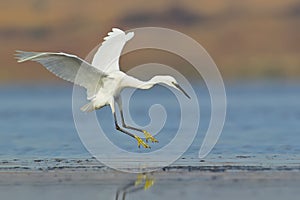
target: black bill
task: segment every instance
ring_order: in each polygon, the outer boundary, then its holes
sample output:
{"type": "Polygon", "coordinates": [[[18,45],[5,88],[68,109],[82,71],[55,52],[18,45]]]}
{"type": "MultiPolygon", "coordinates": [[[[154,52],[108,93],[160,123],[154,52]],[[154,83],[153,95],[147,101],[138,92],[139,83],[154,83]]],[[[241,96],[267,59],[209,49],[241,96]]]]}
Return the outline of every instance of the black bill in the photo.
{"type": "Polygon", "coordinates": [[[190,97],[183,89],[179,84],[173,82],[173,85],[177,88],[186,96],[190,99],[190,97]]]}

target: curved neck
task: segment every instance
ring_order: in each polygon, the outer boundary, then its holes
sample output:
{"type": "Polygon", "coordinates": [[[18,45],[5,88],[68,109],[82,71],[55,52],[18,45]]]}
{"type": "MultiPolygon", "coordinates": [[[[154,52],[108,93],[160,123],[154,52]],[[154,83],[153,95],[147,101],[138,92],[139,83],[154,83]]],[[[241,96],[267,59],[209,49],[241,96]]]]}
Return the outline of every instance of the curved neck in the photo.
{"type": "Polygon", "coordinates": [[[154,86],[154,85],[160,83],[158,82],[154,82],[151,80],[147,81],[141,81],[141,84],[137,87],[140,89],[149,89],[154,86]]]}
{"type": "Polygon", "coordinates": [[[160,77],[156,76],[152,78],[148,81],[143,81],[133,77],[129,76],[127,76],[125,80],[124,87],[129,87],[143,89],[149,89],[154,86],[154,85],[159,83],[163,83],[163,81],[160,77]]]}

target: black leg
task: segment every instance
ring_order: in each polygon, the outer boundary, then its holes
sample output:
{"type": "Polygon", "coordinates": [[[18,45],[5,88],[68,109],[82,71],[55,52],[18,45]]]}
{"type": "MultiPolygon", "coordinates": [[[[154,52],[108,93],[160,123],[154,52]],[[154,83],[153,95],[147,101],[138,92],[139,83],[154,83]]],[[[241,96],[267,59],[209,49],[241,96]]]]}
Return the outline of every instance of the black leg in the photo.
{"type": "Polygon", "coordinates": [[[136,139],[138,143],[138,145],[139,149],[141,144],[144,148],[149,148],[151,147],[147,144],[139,137],[119,127],[119,126],[117,122],[117,117],[115,112],[114,114],[115,126],[117,130],[122,132],[136,139]]]}
{"type": "Polygon", "coordinates": [[[122,109],[120,109],[121,118],[122,122],[122,126],[125,128],[126,128],[137,131],[141,132],[145,135],[146,141],[147,143],[149,139],[152,143],[156,142],[154,143],[158,143],[158,140],[155,138],[148,132],[144,130],[130,126],[126,125],[124,118],[122,109]]]}
{"type": "Polygon", "coordinates": [[[144,130],[137,128],[127,125],[126,124],[124,118],[122,106],[122,101],[120,96],[117,98],[116,99],[118,105],[121,117],[122,125],[123,128],[132,129],[130,130],[138,131],[144,133],[144,130]]]}
{"type": "Polygon", "coordinates": [[[117,122],[117,118],[116,113],[112,114],[114,115],[115,126],[117,130],[122,132],[134,138],[135,138],[135,134],[134,136],[132,133],[130,133],[127,131],[121,128],[120,127],[117,122]]]}
{"type": "Polygon", "coordinates": [[[125,129],[126,128],[137,131],[144,133],[144,130],[137,128],[127,125],[126,124],[124,119],[123,112],[121,109],[120,111],[122,123],[122,125],[125,129]]]}

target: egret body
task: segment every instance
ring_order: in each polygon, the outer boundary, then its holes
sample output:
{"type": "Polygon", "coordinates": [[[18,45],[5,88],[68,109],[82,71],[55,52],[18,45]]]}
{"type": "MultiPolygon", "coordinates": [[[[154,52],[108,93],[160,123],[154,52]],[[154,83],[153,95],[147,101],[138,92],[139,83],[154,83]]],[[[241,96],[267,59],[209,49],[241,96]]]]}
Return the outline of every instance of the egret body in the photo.
{"type": "Polygon", "coordinates": [[[136,139],[139,148],[141,144],[145,148],[151,148],[146,142],[151,141],[152,142],[158,142],[151,134],[146,131],[139,128],[133,127],[126,124],[124,119],[122,106],[121,91],[125,88],[150,89],[156,84],[164,84],[177,89],[184,93],[189,98],[188,94],[181,88],[174,77],[170,76],[155,76],[148,81],[143,81],[128,75],[120,70],[119,65],[119,58],[124,45],[134,36],[133,32],[126,33],[119,29],[113,28],[104,39],[104,41],[97,51],[93,58],[92,63],[89,63],[82,59],[74,55],[64,53],[40,52],[34,52],[16,51],[16,57],[19,62],[29,61],[29,60],[38,62],[55,75],[65,80],[86,88],[87,92],[87,98],[90,102],[82,107],[80,108],[84,112],[90,112],[101,108],[108,105],[110,106],[114,119],[116,129],[136,139]],[[127,129],[142,132],[145,136],[145,141],[138,136],[129,132],[127,129]],[[121,118],[122,128],[119,125],[117,121],[116,110],[116,105],[118,106],[121,118]]]}

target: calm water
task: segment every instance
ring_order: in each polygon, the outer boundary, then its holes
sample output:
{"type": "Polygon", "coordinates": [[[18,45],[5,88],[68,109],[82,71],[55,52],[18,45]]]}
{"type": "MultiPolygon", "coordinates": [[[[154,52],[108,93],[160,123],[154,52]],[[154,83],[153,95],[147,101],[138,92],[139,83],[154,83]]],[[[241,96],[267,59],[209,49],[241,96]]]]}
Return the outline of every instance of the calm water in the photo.
{"type": "MultiPolygon", "coordinates": [[[[226,84],[228,102],[226,123],[220,140],[209,156],[224,155],[296,155],[300,153],[300,131],[299,127],[300,121],[300,82],[270,81],[238,82],[226,84]]],[[[57,157],[70,158],[90,158],[91,156],[83,146],[76,131],[72,116],[72,85],[35,85],[30,85],[0,86],[0,159],[24,158],[53,158],[57,157]]],[[[178,127],[179,115],[178,103],[172,94],[165,88],[159,86],[147,91],[137,91],[131,100],[130,109],[132,117],[138,124],[144,125],[149,123],[148,109],[153,104],[159,103],[165,106],[169,116],[165,126],[158,136],[160,142],[157,147],[166,143],[171,139],[178,127]]],[[[210,102],[206,88],[200,84],[193,84],[200,99],[201,115],[201,122],[196,139],[185,155],[196,157],[210,118],[210,102]]],[[[97,111],[98,119],[106,132],[111,133],[109,137],[115,142],[122,141],[119,145],[130,150],[136,149],[135,141],[115,131],[109,107],[97,111]]]]}
{"type": "MultiPolygon", "coordinates": [[[[126,199],[140,199],[221,199],[295,199],[299,194],[300,181],[299,177],[300,133],[299,125],[300,119],[300,82],[269,81],[265,82],[257,82],[238,82],[226,84],[228,102],[226,123],[222,134],[217,144],[209,156],[201,164],[214,167],[233,166],[236,161],[239,166],[259,166],[253,170],[245,172],[239,168],[237,173],[232,167],[233,172],[215,173],[201,171],[180,173],[168,172],[159,174],[153,173],[154,185],[148,190],[143,190],[146,179],[140,185],[136,185],[136,175],[124,173],[117,174],[94,170],[91,166],[99,164],[95,160],[91,161],[91,156],[81,142],[75,128],[72,115],[72,85],[28,85],[0,86],[0,158],[2,170],[10,166],[25,166],[24,170],[33,169],[39,169],[31,173],[0,173],[0,194],[5,199],[40,199],[42,195],[44,199],[126,199]],[[277,166],[284,167],[285,172],[279,171],[262,171],[260,166],[277,166]],[[49,167],[72,166],[85,166],[85,168],[73,168],[73,172],[58,168],[47,173],[49,167]],[[294,166],[294,170],[290,171],[285,167],[294,166]],[[40,168],[46,171],[41,173],[40,168]]],[[[159,148],[170,141],[178,127],[180,113],[177,102],[173,94],[163,87],[156,87],[149,91],[137,91],[131,100],[130,106],[131,116],[139,126],[149,124],[148,110],[152,104],[163,104],[168,114],[168,118],[164,127],[156,137],[161,141],[156,145],[152,145],[153,149],[159,148]]],[[[176,163],[180,165],[199,165],[198,152],[208,125],[210,117],[210,105],[209,96],[205,87],[200,84],[194,84],[195,89],[200,100],[201,114],[201,121],[197,136],[192,145],[184,155],[176,163]]],[[[96,112],[100,123],[110,139],[119,146],[130,151],[137,151],[136,144],[132,139],[114,130],[113,120],[109,108],[105,108],[96,112]]]]}

